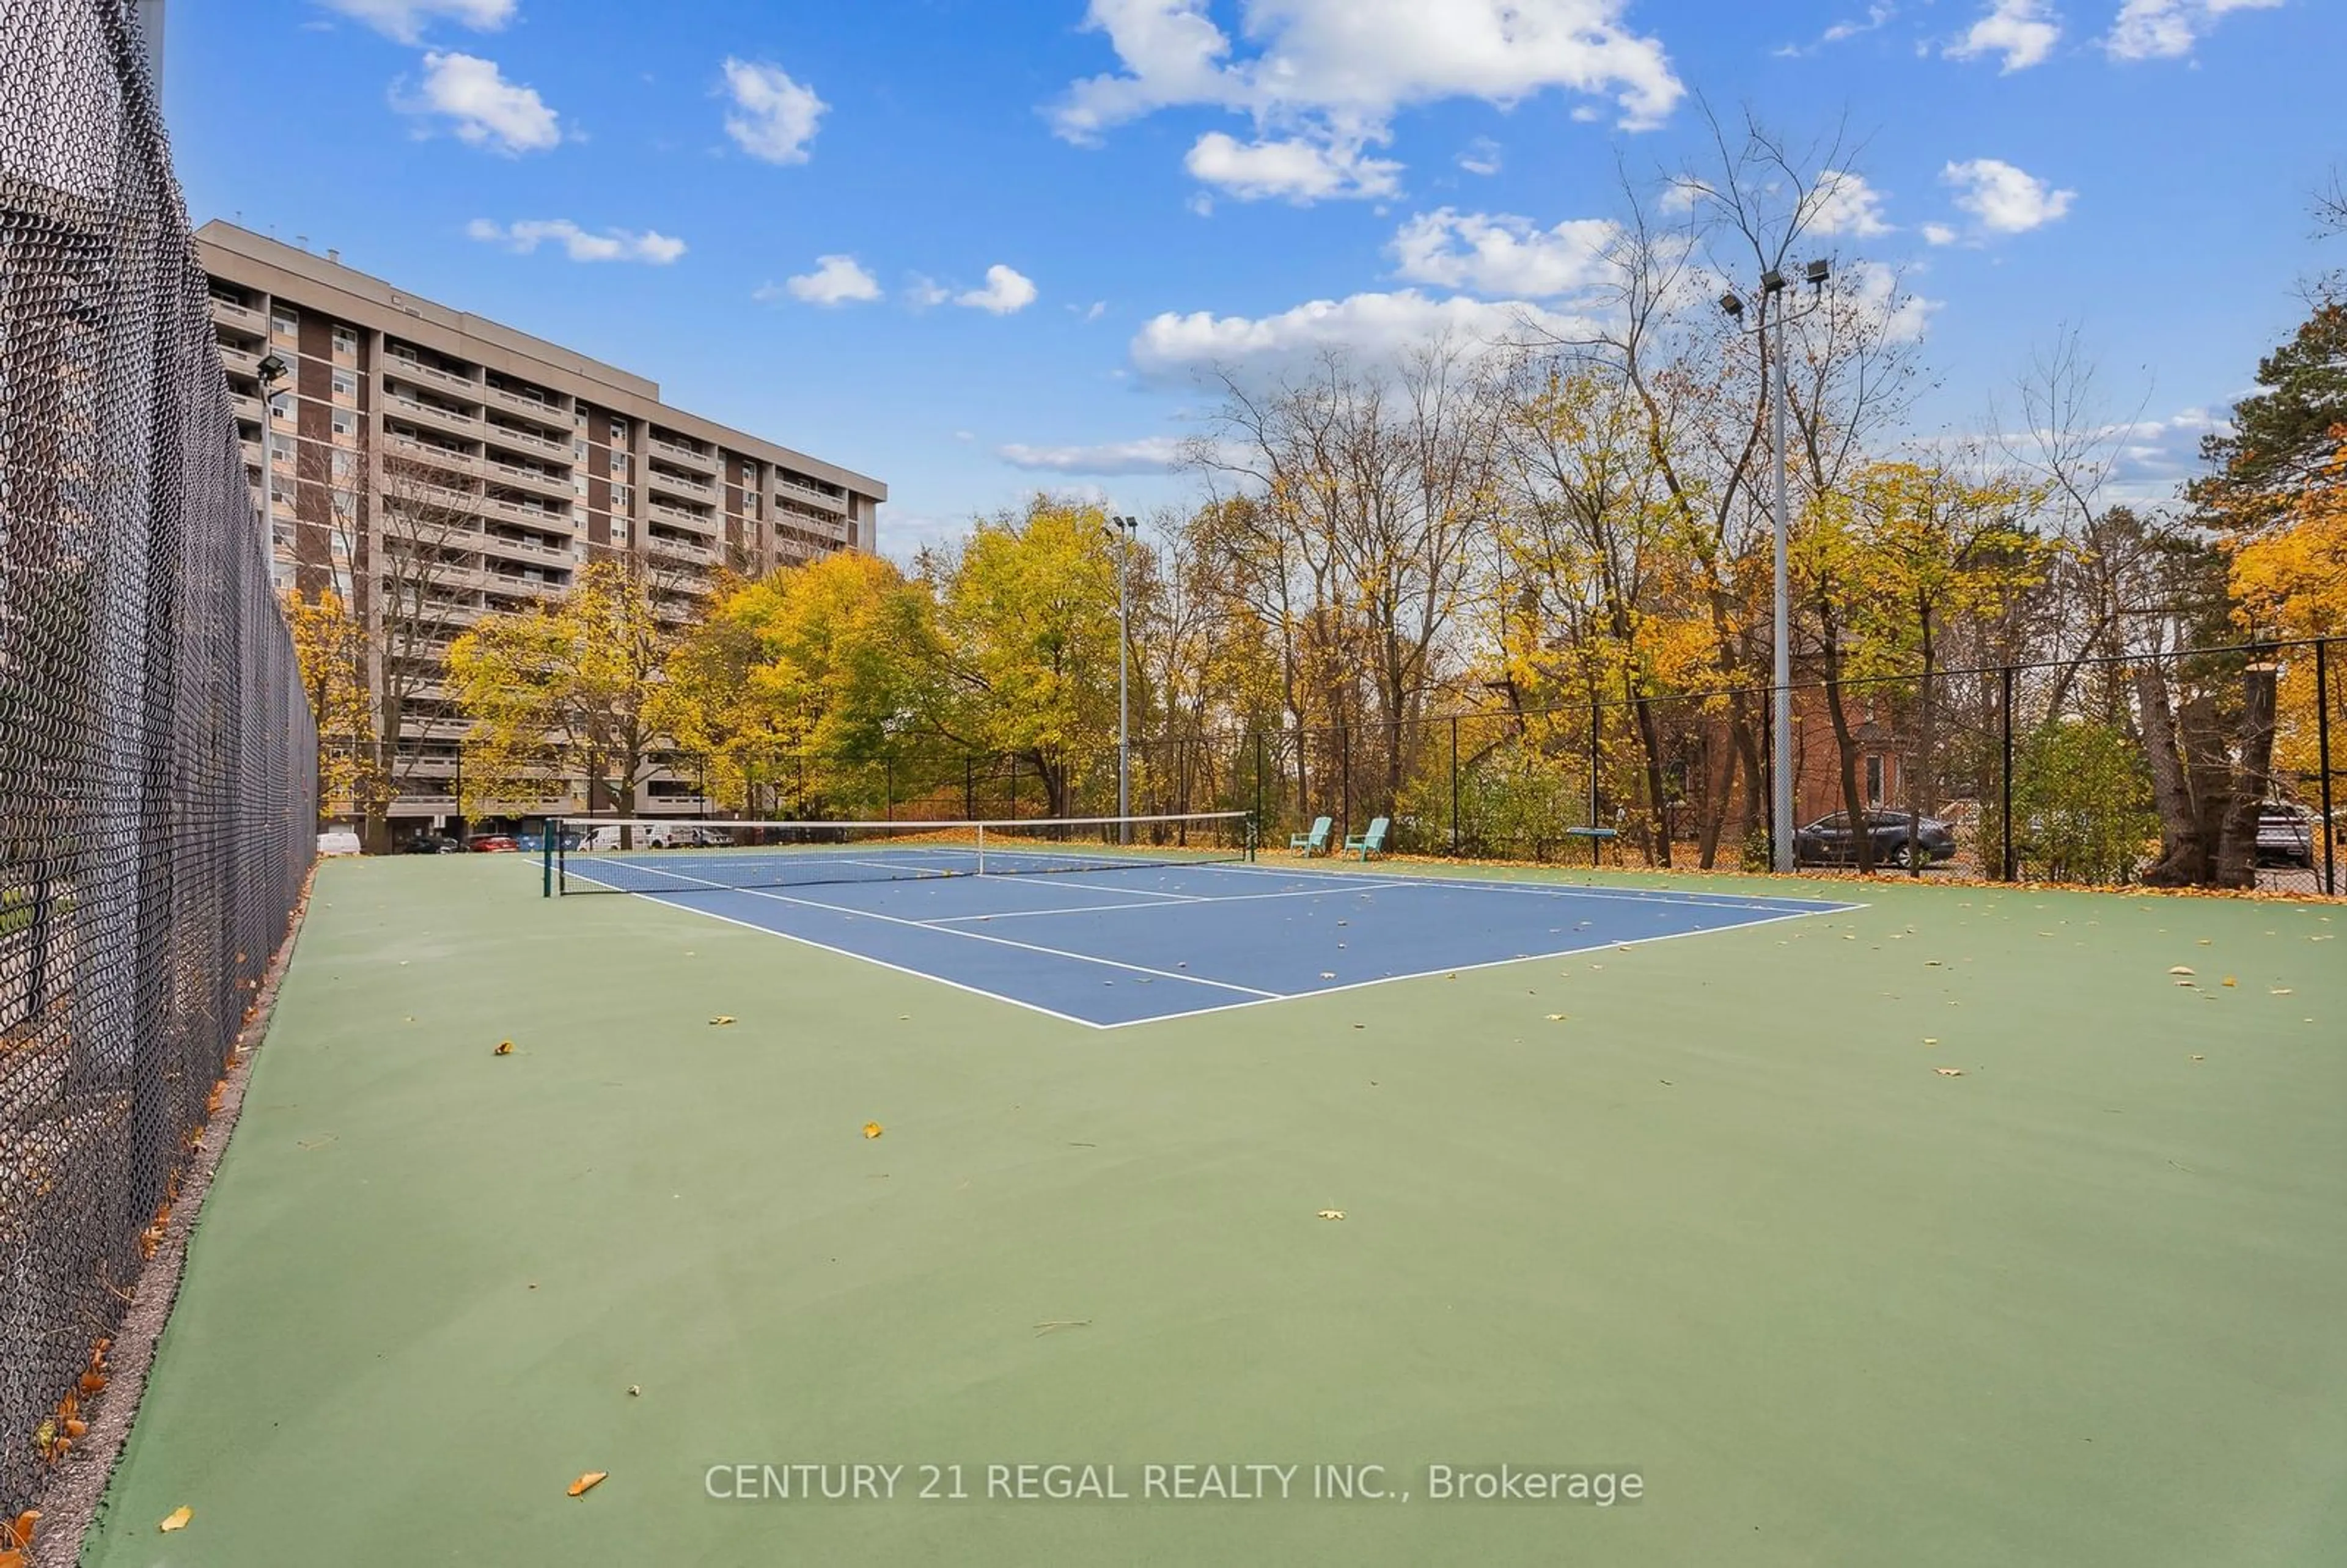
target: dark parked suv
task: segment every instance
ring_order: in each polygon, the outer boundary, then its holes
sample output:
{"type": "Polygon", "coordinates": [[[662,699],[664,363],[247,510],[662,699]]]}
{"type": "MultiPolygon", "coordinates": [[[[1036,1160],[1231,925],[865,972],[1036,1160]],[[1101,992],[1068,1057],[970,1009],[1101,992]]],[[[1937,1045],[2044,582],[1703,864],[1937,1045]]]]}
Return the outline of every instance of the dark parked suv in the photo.
{"type": "MultiPolygon", "coordinates": [[[[1925,866],[1952,858],[1957,850],[1953,831],[1943,822],[1902,812],[1877,810],[1864,814],[1863,835],[1871,841],[1872,865],[1904,867],[1909,864],[1911,825],[1918,860],[1925,866]]],[[[1857,865],[1860,832],[1853,832],[1849,813],[1837,813],[1797,830],[1795,840],[1796,863],[1804,866],[1857,865]]]]}

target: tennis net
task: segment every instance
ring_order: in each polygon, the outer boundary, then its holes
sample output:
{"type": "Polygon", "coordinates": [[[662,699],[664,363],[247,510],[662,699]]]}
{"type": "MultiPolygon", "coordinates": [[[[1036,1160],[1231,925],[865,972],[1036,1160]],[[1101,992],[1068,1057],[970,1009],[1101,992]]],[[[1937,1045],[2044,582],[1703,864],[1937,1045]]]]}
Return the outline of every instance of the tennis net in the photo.
{"type": "Polygon", "coordinates": [[[1105,872],[1252,859],[1252,815],[1243,811],[1133,816],[948,822],[835,822],[579,818],[549,822],[543,843],[548,895],[606,893],[690,894],[700,891],[970,876],[1105,872]]]}

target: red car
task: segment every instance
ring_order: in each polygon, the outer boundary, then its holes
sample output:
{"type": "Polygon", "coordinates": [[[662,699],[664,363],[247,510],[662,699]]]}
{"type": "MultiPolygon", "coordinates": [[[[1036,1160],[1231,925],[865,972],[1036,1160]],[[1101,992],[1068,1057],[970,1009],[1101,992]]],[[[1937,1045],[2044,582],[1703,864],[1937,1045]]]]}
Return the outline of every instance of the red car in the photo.
{"type": "Polygon", "coordinates": [[[507,835],[480,835],[468,839],[469,851],[482,853],[518,852],[518,845],[514,837],[507,835]]]}

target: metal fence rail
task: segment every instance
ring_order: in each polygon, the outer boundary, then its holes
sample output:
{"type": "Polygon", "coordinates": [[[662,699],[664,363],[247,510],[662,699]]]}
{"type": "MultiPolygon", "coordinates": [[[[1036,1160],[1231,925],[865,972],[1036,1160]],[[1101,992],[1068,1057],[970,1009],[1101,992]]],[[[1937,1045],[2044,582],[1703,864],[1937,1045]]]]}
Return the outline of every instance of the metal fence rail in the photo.
{"type": "Polygon", "coordinates": [[[0,0],[0,1518],[28,1503],[64,1433],[56,1410],[119,1317],[144,1256],[141,1238],[170,1197],[261,976],[285,932],[314,848],[314,733],[272,584],[265,535],[244,470],[199,267],[129,0],[0,0]]]}

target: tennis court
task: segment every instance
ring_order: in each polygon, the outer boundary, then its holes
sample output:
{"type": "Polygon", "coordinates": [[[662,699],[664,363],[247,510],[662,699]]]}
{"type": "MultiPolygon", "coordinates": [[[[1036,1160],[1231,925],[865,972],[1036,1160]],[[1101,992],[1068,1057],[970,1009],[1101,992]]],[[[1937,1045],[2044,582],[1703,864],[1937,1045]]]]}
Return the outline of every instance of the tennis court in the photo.
{"type": "Polygon", "coordinates": [[[904,879],[548,899],[525,856],[407,857],[327,864],[190,1256],[184,1286],[86,1564],[824,1563],[1899,1563],[1908,1568],[2316,1563],[2347,1557],[2346,1207],[2347,983],[2339,907],[1949,886],[1302,863],[1273,855],[1190,864],[904,879]],[[1434,1466],[1638,1472],[1635,1503],[1430,1499],[1434,1466]],[[1146,1495],[1150,1465],[1219,1466],[1231,1494],[1146,1495]],[[1118,1496],[1044,1491],[1049,1465],[1116,1467],[1118,1496]],[[1322,1467],[1379,1467],[1378,1499],[1315,1495],[1322,1467]],[[856,1463],[901,1467],[891,1496],[823,1497],[856,1463]],[[1182,965],[1283,997],[1197,995],[1182,965]],[[811,1499],[774,1490],[797,1466],[829,1466],[811,1499]]]}
{"type": "Polygon", "coordinates": [[[1396,875],[1389,866],[1335,871],[1280,856],[1280,864],[1250,863],[1200,846],[1019,845],[1007,849],[897,841],[570,855],[562,872],[568,886],[610,888],[977,993],[1071,1022],[1113,1028],[1467,969],[1831,913],[1850,907],[1823,899],[1396,875]]]}

